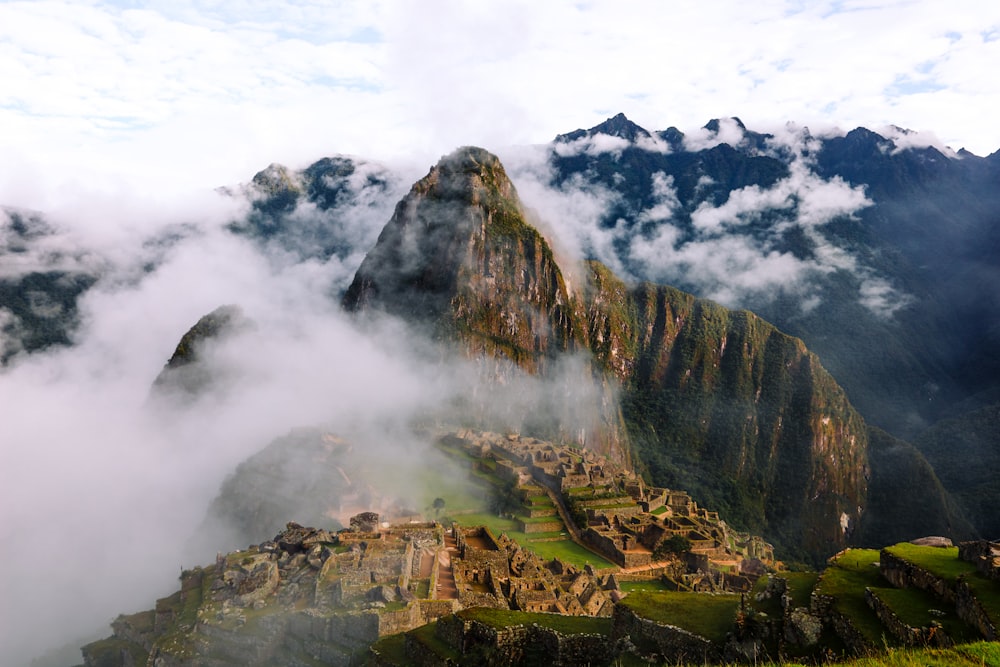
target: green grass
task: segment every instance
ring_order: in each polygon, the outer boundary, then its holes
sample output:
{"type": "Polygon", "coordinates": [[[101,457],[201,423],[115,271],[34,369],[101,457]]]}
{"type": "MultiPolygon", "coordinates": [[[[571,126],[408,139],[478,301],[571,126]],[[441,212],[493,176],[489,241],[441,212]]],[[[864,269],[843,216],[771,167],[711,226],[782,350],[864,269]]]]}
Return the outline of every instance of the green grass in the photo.
{"type": "Polygon", "coordinates": [[[668,510],[669,509],[665,506],[660,506],[651,512],[651,514],[658,516],[665,514],[668,510]]]}
{"type": "Polygon", "coordinates": [[[373,644],[372,649],[392,663],[396,665],[406,665],[409,661],[405,653],[405,633],[400,633],[385,637],[373,644]]]}
{"type": "Polygon", "coordinates": [[[926,570],[935,575],[951,582],[957,582],[960,577],[968,584],[994,624],[1000,625],[1000,583],[989,580],[976,570],[975,565],[958,559],[958,547],[943,548],[919,546],[908,543],[901,543],[884,549],[889,553],[926,570]]]}
{"type": "Polygon", "coordinates": [[[676,626],[716,642],[724,641],[728,632],[734,631],[736,613],[740,603],[740,596],[734,594],[716,595],[663,591],[659,592],[636,592],[629,595],[619,603],[643,618],[657,622],[676,626]]]}
{"type": "Polygon", "coordinates": [[[578,545],[568,538],[557,541],[533,541],[546,536],[561,535],[552,532],[527,534],[517,530],[517,525],[515,521],[487,513],[473,513],[453,517],[463,526],[485,525],[498,536],[503,532],[524,548],[532,550],[545,560],[556,558],[580,568],[582,568],[588,563],[598,570],[616,567],[615,565],[596,554],[578,545]]]}
{"type": "MultiPolygon", "coordinates": [[[[451,664],[458,664],[461,656],[448,645],[435,635],[436,627],[436,622],[415,628],[406,634],[430,649],[437,655],[444,659],[453,661],[451,664]]],[[[410,664],[405,660],[398,664],[403,665],[410,664]]]]}
{"type": "Polygon", "coordinates": [[[820,576],[816,586],[816,592],[835,597],[834,608],[848,617],[866,639],[876,645],[882,645],[884,631],[874,612],[867,606],[864,597],[865,587],[881,587],[885,585],[876,565],[879,559],[879,551],[868,549],[851,549],[838,556],[820,576]]]}
{"type": "Polygon", "coordinates": [[[617,567],[600,556],[575,543],[570,539],[558,541],[532,542],[526,540],[522,542],[520,538],[513,536],[525,547],[533,551],[545,560],[557,558],[563,562],[571,564],[581,569],[588,563],[598,570],[617,567]]]}
{"type": "Polygon", "coordinates": [[[975,573],[976,569],[973,564],[958,559],[958,547],[942,548],[913,545],[909,543],[901,543],[884,549],[889,553],[926,570],[937,576],[954,582],[959,576],[975,573]]]}
{"type": "MultiPolygon", "coordinates": [[[[890,649],[881,654],[833,663],[825,663],[831,666],[850,667],[1000,667],[1000,642],[979,642],[971,644],[959,645],[949,649],[890,649]]],[[[801,663],[769,663],[760,667],[792,667],[801,663]]]]}
{"type": "Polygon", "coordinates": [[[535,624],[555,631],[565,635],[574,634],[595,634],[610,635],[612,618],[604,618],[569,616],[558,614],[534,613],[484,608],[474,608],[458,612],[458,616],[467,620],[475,620],[495,628],[502,628],[511,626],[535,624]]]}
{"type": "Polygon", "coordinates": [[[493,513],[479,511],[452,517],[463,526],[470,527],[480,525],[485,526],[498,536],[502,533],[507,533],[509,537],[514,537],[513,532],[517,531],[517,522],[511,519],[500,517],[493,513]]]}
{"type": "Polygon", "coordinates": [[[631,593],[638,592],[648,592],[671,591],[675,589],[660,579],[653,579],[655,580],[623,582],[620,582],[620,587],[623,592],[631,593]]]}
{"type": "Polygon", "coordinates": [[[944,605],[928,592],[912,588],[903,589],[889,588],[872,588],[873,593],[877,595],[903,622],[912,627],[929,627],[933,621],[939,622],[947,634],[956,642],[973,641],[980,638],[978,633],[958,618],[953,609],[944,605]],[[930,613],[931,608],[946,613],[940,617],[930,613]]]}
{"type": "Polygon", "coordinates": [[[552,523],[557,522],[562,524],[562,521],[558,515],[535,517],[521,517],[520,520],[526,524],[541,523],[552,523]]]}
{"type": "Polygon", "coordinates": [[[788,590],[793,602],[794,607],[809,607],[811,594],[819,578],[819,572],[787,572],[779,575],[788,581],[788,590]]]}
{"type": "Polygon", "coordinates": [[[526,536],[527,543],[536,543],[534,542],[553,540],[553,541],[567,539],[568,535],[564,529],[560,531],[555,531],[535,533],[531,533],[530,536],[526,536]]]}

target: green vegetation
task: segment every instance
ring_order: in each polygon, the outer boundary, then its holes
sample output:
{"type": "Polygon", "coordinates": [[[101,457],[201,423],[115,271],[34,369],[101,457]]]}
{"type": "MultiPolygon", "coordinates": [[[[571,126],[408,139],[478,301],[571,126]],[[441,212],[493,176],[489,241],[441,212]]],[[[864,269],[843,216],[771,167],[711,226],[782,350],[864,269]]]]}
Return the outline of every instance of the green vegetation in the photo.
{"type": "Polygon", "coordinates": [[[671,591],[676,590],[676,584],[667,584],[661,579],[653,579],[655,580],[635,581],[626,581],[619,584],[622,591],[627,593],[642,592],[650,592],[671,591]]]}
{"type": "Polygon", "coordinates": [[[535,613],[484,608],[474,608],[457,612],[459,617],[469,620],[475,620],[495,628],[500,628],[518,625],[528,625],[533,624],[550,629],[565,635],[572,634],[598,634],[607,635],[611,633],[611,618],[585,617],[546,613],[535,613]]]}
{"type": "Polygon", "coordinates": [[[966,583],[974,593],[977,599],[981,602],[989,617],[995,624],[1000,625],[1000,584],[986,578],[978,572],[973,564],[959,559],[957,547],[943,548],[919,546],[908,543],[901,543],[884,549],[889,553],[926,570],[935,575],[954,583],[960,579],[966,583]]]}
{"type": "Polygon", "coordinates": [[[958,547],[945,548],[920,546],[909,543],[900,543],[885,549],[888,553],[920,567],[939,577],[952,581],[963,575],[971,574],[976,572],[975,566],[971,563],[958,559],[958,547]]]}
{"type": "Polygon", "coordinates": [[[788,582],[788,592],[792,599],[792,602],[795,607],[809,607],[811,594],[816,585],[820,575],[818,572],[810,571],[805,572],[784,572],[779,575],[788,582]]]}
{"type": "MultiPolygon", "coordinates": [[[[871,656],[825,664],[840,667],[1000,667],[1000,642],[978,642],[969,644],[958,645],[949,649],[913,649],[889,648],[886,652],[871,656]]],[[[806,667],[800,663],[765,663],[762,667],[806,667]]]]}
{"type": "Polygon", "coordinates": [[[996,510],[1000,497],[1000,489],[996,482],[1000,475],[1000,402],[990,406],[940,421],[916,438],[913,443],[926,457],[944,486],[961,506],[980,534],[989,537],[1000,535],[1000,514],[996,510]]]}
{"type": "Polygon", "coordinates": [[[385,637],[376,642],[372,647],[372,651],[385,658],[394,665],[405,665],[409,663],[405,651],[405,632],[385,637]]]}
{"type": "Polygon", "coordinates": [[[678,555],[690,551],[692,547],[691,541],[686,537],[679,535],[674,535],[669,538],[660,541],[656,546],[652,555],[654,560],[663,560],[672,555],[678,555]]]}
{"type": "Polygon", "coordinates": [[[979,634],[958,618],[955,612],[928,592],[913,588],[898,589],[894,588],[872,588],[872,593],[885,603],[902,621],[911,627],[930,627],[932,623],[940,623],[945,632],[955,641],[972,641],[980,638],[979,634]]]}
{"type": "Polygon", "coordinates": [[[736,614],[740,603],[740,596],[735,594],[715,595],[663,591],[659,592],[634,592],[618,603],[631,610],[640,617],[660,623],[673,625],[713,641],[723,642],[728,634],[734,630],[736,614]]]}
{"type": "Polygon", "coordinates": [[[870,643],[877,646],[882,645],[884,631],[874,612],[869,608],[864,598],[865,587],[883,587],[885,583],[878,570],[879,551],[866,549],[851,549],[840,554],[820,576],[816,586],[816,593],[834,597],[834,609],[845,615],[870,643]]]}
{"type": "MultiPolygon", "coordinates": [[[[408,632],[407,635],[430,649],[437,655],[453,662],[450,664],[459,664],[461,656],[457,653],[448,645],[436,636],[436,623],[426,624],[408,632]]],[[[399,665],[404,665],[409,664],[405,658],[399,665]]]]}

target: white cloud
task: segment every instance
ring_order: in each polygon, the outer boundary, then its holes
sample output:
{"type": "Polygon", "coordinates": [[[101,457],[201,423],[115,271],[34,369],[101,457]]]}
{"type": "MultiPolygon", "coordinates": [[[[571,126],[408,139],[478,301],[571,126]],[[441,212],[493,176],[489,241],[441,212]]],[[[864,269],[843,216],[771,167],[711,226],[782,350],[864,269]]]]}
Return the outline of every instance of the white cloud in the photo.
{"type": "Polygon", "coordinates": [[[684,139],[685,150],[693,152],[713,148],[721,144],[727,144],[737,148],[744,140],[744,130],[734,118],[723,118],[719,119],[717,132],[704,127],[700,127],[685,134],[684,139]]]}
{"type": "MultiPolygon", "coordinates": [[[[800,127],[786,126],[770,140],[771,149],[792,155],[788,175],[770,187],[749,186],[732,191],[719,207],[705,200],[691,213],[692,236],[684,233],[670,213],[678,207],[673,203],[665,209],[658,203],[640,214],[639,220],[654,218],[662,222],[650,233],[629,239],[629,259],[638,264],[642,276],[661,282],[694,286],[698,293],[732,307],[748,307],[772,300],[782,293],[796,296],[804,313],[819,305],[820,278],[836,271],[848,271],[860,281],[857,301],[877,315],[888,318],[912,299],[900,292],[854,256],[825,237],[823,227],[835,218],[852,216],[871,204],[862,187],[854,187],[837,177],[825,181],[811,170],[811,156],[818,148],[817,139],[800,127]],[[809,243],[809,252],[805,257],[781,248],[783,234],[795,229],[809,243]],[[756,226],[752,235],[745,230],[751,224],[756,226]]],[[[663,177],[654,180],[654,192],[663,191],[663,177]]]]}
{"type": "MultiPolygon", "coordinates": [[[[87,4],[53,1],[0,3],[0,122],[7,131],[0,142],[0,202],[42,208],[58,184],[83,180],[103,187],[122,182],[149,190],[232,183],[273,160],[297,166],[329,153],[348,152],[379,158],[402,152],[429,161],[460,144],[480,144],[498,151],[501,145],[542,142],[575,126],[594,124],[622,110],[646,128],[699,128],[708,118],[737,114],[755,130],[791,119],[814,128],[825,125],[882,127],[889,124],[936,132],[942,144],[986,154],[1000,147],[1000,131],[991,120],[1000,106],[1000,83],[986,68],[1000,57],[1000,41],[988,36],[1000,28],[1000,6],[958,0],[945,8],[930,0],[885,3],[848,10],[830,0],[789,8],[785,2],[685,4],[643,3],[632,8],[643,20],[621,21],[620,5],[602,0],[585,4],[516,2],[493,6],[458,2],[412,3],[393,1],[376,3],[244,2],[231,7],[208,2],[147,3],[137,10],[102,1],[87,4]],[[22,171],[31,170],[49,184],[23,183],[22,171]],[[586,72],[588,85],[579,85],[579,73],[586,72]]],[[[736,134],[703,140],[736,141],[736,134]]]]}
{"type": "Polygon", "coordinates": [[[655,172],[652,176],[651,190],[655,203],[648,209],[642,212],[637,219],[641,222],[656,222],[668,220],[672,217],[681,205],[674,184],[673,175],[668,175],[663,172],[655,172]]]}
{"type": "Polygon", "coordinates": [[[590,136],[585,136],[569,142],[560,142],[553,145],[553,149],[560,157],[570,157],[578,155],[596,156],[605,153],[610,153],[616,156],[621,154],[623,150],[631,146],[631,142],[626,139],[601,133],[590,136]]]}

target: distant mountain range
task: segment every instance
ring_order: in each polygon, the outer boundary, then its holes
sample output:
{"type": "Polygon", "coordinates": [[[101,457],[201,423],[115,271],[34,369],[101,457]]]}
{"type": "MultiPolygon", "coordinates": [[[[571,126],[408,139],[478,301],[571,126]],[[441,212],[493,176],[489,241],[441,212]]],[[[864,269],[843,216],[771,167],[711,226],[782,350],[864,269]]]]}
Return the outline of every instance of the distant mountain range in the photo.
{"type": "MultiPolygon", "coordinates": [[[[698,132],[649,132],[620,115],[588,130],[577,130],[505,165],[484,149],[464,148],[446,157],[406,193],[403,177],[380,165],[348,157],[326,158],[299,172],[273,164],[231,195],[250,199],[249,213],[227,227],[290,262],[339,262],[345,278],[329,287],[329,296],[351,311],[385,311],[481,363],[484,380],[497,388],[518,372],[546,377],[567,354],[587,360],[568,383],[593,383],[587,424],[558,395],[516,424],[525,431],[576,438],[621,460],[630,459],[657,484],[685,488],[741,528],[760,532],[794,558],[818,560],[849,544],[882,544],[933,532],[959,537],[997,529],[983,513],[1000,491],[975,480],[998,471],[995,439],[962,434],[988,432],[998,417],[987,408],[1000,400],[1000,154],[984,158],[922,144],[920,137],[895,128],[880,134],[860,128],[840,136],[812,136],[805,127],[768,135],[751,131],[737,119],[714,119],[698,132]],[[556,221],[528,208],[514,186],[530,180],[533,197],[589,197],[591,215],[556,221]],[[943,432],[961,441],[953,450],[940,444],[943,432]],[[923,431],[945,417],[951,428],[923,431]]],[[[103,277],[101,262],[55,261],[3,276],[4,359],[72,342],[78,297],[103,277]]],[[[54,233],[42,215],[5,211],[3,253],[8,259],[33,253],[54,233]]]]}

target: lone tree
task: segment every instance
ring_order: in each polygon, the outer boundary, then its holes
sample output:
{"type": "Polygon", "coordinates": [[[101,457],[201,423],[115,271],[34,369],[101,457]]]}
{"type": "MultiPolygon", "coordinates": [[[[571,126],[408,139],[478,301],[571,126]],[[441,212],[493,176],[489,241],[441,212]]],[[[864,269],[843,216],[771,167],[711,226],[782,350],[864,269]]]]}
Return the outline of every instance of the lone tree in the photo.
{"type": "Polygon", "coordinates": [[[437,497],[433,500],[432,505],[435,510],[435,515],[438,516],[440,512],[445,506],[445,501],[442,497],[437,497]]]}

